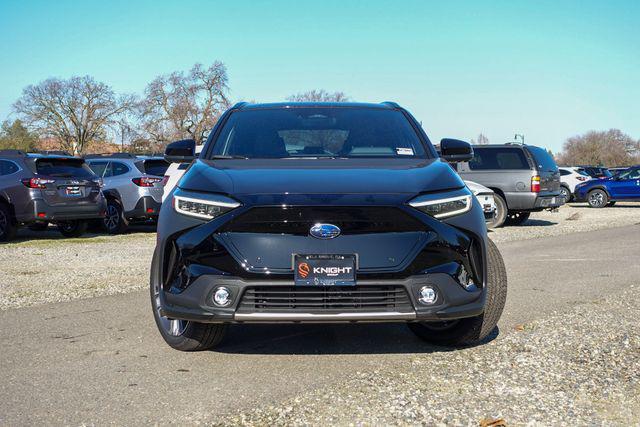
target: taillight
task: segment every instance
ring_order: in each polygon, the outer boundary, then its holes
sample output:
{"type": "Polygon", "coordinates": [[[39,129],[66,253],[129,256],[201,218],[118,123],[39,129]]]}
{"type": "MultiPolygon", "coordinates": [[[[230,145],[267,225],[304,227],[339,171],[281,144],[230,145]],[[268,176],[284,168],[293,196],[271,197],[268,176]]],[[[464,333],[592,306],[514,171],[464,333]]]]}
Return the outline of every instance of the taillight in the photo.
{"type": "Polygon", "coordinates": [[[540,192],[540,176],[536,176],[538,175],[531,177],[531,192],[537,193],[540,192]]]}
{"type": "Polygon", "coordinates": [[[575,178],[577,178],[577,180],[582,181],[586,181],[587,179],[587,178],[583,176],[579,176],[575,178]]]}
{"type": "Polygon", "coordinates": [[[167,175],[165,175],[162,180],[162,186],[166,186],[168,182],[170,177],[167,175]]]}
{"type": "Polygon", "coordinates": [[[20,181],[26,186],[26,187],[36,189],[44,189],[46,188],[46,184],[50,184],[55,182],[55,180],[51,179],[35,178],[32,178],[28,179],[24,179],[20,181]]]}
{"type": "Polygon", "coordinates": [[[163,179],[161,178],[144,177],[140,177],[138,178],[133,178],[132,181],[135,184],[141,187],[152,187],[157,183],[163,181],[163,179]]]}

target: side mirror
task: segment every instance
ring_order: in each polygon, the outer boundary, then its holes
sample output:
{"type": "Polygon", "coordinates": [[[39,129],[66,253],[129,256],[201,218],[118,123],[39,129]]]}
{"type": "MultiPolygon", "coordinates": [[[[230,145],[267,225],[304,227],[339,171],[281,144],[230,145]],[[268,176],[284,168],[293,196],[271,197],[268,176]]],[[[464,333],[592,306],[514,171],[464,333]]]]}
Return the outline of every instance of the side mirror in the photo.
{"type": "Polygon", "coordinates": [[[441,140],[440,147],[441,157],[448,162],[454,163],[457,162],[465,162],[471,160],[474,154],[472,146],[467,142],[455,139],[446,138],[441,140]]]}
{"type": "Polygon", "coordinates": [[[191,163],[196,157],[196,141],[192,139],[186,139],[173,142],[167,145],[164,156],[165,160],[170,163],[191,163]]]}

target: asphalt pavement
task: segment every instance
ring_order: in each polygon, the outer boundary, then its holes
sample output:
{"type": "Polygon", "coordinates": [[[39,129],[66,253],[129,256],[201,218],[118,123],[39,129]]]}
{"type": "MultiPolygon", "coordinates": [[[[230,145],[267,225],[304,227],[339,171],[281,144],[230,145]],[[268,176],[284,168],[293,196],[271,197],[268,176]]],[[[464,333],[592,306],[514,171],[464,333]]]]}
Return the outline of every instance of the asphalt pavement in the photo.
{"type": "MultiPolygon", "coordinates": [[[[127,294],[0,311],[0,425],[45,424],[92,424],[189,423],[193,415],[207,413],[213,422],[220,415],[259,405],[273,404],[301,393],[340,382],[356,371],[367,372],[382,366],[410,363],[412,354],[451,351],[425,344],[410,333],[404,324],[263,325],[231,327],[224,343],[214,351],[195,353],[180,353],[166,346],[156,330],[146,291],[127,294]]],[[[597,301],[605,296],[621,294],[640,278],[640,225],[499,244],[507,266],[509,289],[507,304],[495,338],[499,340],[513,332],[518,325],[562,311],[581,303],[597,301]]]]}

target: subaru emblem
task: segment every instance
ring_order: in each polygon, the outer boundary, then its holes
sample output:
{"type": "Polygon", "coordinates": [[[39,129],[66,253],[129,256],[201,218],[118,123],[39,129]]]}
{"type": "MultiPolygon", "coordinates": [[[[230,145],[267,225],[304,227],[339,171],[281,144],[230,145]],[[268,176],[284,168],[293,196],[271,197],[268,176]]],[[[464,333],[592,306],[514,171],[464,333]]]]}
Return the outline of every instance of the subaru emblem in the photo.
{"type": "Polygon", "coordinates": [[[341,232],[340,228],[332,224],[315,224],[310,230],[310,235],[316,238],[321,239],[330,239],[339,236],[341,232]]]}

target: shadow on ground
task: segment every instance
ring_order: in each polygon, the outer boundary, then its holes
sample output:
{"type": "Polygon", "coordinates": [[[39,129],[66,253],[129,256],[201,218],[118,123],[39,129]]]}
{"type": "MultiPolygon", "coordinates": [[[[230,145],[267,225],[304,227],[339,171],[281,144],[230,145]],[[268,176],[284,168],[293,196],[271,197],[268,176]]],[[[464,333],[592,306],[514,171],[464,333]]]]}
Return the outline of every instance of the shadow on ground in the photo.
{"type": "MultiPolygon", "coordinates": [[[[109,237],[110,235],[98,228],[91,229],[81,236],[77,238],[68,238],[63,236],[57,229],[55,225],[49,225],[48,229],[41,231],[35,231],[25,227],[19,228],[15,239],[8,242],[11,244],[34,241],[47,242],[55,243],[57,241],[73,241],[79,243],[85,241],[89,242],[93,239],[99,241],[103,237],[109,237]]],[[[156,233],[156,224],[132,224],[124,234],[156,233]]]]}
{"type": "MultiPolygon", "coordinates": [[[[444,352],[456,350],[456,348],[433,345],[422,340],[412,333],[405,323],[391,323],[357,324],[315,324],[293,325],[284,324],[258,325],[231,325],[222,344],[212,351],[221,353],[238,354],[295,355],[371,354],[392,354],[444,352]]],[[[498,337],[500,329],[496,328],[480,345],[491,341],[498,337]]]]}

